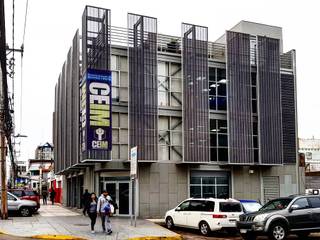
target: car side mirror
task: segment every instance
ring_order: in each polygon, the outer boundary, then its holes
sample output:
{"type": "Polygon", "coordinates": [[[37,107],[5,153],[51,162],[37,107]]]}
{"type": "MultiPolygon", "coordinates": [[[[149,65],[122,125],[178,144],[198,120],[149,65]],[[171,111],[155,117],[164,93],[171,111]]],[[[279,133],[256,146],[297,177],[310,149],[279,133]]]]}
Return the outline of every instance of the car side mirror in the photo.
{"type": "Polygon", "coordinates": [[[300,208],[299,205],[294,204],[294,205],[291,206],[289,210],[291,212],[300,208]]]}
{"type": "Polygon", "coordinates": [[[178,207],[174,210],[176,211],[180,211],[181,209],[182,208],[178,207]]]}

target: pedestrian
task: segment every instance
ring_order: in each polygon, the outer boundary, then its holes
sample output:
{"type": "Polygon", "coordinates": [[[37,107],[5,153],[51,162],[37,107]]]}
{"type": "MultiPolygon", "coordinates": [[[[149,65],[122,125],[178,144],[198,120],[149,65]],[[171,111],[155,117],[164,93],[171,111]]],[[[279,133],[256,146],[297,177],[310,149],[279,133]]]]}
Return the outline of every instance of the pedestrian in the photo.
{"type": "Polygon", "coordinates": [[[91,193],[89,204],[88,210],[86,211],[88,211],[88,215],[91,221],[91,233],[95,233],[94,228],[96,222],[97,214],[97,198],[95,193],[91,193]]]}
{"type": "Polygon", "coordinates": [[[54,188],[53,187],[51,188],[50,199],[52,203],[53,206],[54,204],[55,196],[56,194],[54,188]]]}
{"type": "Polygon", "coordinates": [[[88,193],[88,189],[85,189],[85,191],[82,196],[81,203],[82,201],[83,211],[83,215],[86,215],[86,213],[89,207],[89,205],[91,201],[91,196],[89,192],[88,193]]]}
{"type": "Polygon", "coordinates": [[[47,201],[48,193],[45,189],[42,193],[43,205],[47,205],[47,201]]]}
{"type": "Polygon", "coordinates": [[[98,200],[97,207],[97,211],[99,215],[101,218],[103,232],[106,232],[106,221],[107,223],[107,233],[109,236],[112,232],[110,220],[109,215],[110,214],[105,212],[105,207],[109,205],[109,203],[106,198],[107,198],[108,194],[106,190],[103,190],[103,191],[98,200]]]}

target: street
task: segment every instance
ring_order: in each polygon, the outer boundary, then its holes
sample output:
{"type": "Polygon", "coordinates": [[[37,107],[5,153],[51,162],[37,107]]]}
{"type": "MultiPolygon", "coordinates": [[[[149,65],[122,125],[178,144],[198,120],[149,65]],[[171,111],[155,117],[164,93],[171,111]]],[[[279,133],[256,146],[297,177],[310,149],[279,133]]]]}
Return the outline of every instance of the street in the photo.
{"type": "MultiPolygon", "coordinates": [[[[231,234],[223,233],[211,233],[209,237],[205,237],[200,235],[199,231],[194,229],[176,228],[172,230],[182,236],[184,240],[231,240],[242,240],[242,239],[239,235],[233,236],[231,234]]],[[[320,235],[318,234],[312,234],[309,239],[320,239],[320,235]]],[[[269,238],[265,237],[257,237],[257,240],[266,240],[269,238]]],[[[295,235],[291,235],[288,239],[298,239],[295,235]]]]}

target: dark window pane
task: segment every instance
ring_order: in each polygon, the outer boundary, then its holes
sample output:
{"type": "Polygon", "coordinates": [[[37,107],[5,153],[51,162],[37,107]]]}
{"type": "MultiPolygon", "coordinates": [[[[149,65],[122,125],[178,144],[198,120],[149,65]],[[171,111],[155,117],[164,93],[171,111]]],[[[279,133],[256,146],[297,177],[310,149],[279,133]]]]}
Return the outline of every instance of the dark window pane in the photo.
{"type": "Polygon", "coordinates": [[[297,200],[293,203],[293,204],[298,206],[299,208],[300,209],[309,208],[309,204],[306,198],[302,198],[297,200]]]}
{"type": "Polygon", "coordinates": [[[211,133],[210,136],[210,146],[212,147],[216,147],[217,145],[217,134],[215,134],[211,133]]]}
{"type": "Polygon", "coordinates": [[[190,186],[190,197],[199,198],[201,197],[201,186],[190,186]]]}
{"type": "Polygon", "coordinates": [[[227,135],[223,135],[219,134],[218,137],[218,142],[219,146],[227,147],[228,145],[228,139],[227,135]]]}
{"type": "Polygon", "coordinates": [[[257,113],[257,101],[256,100],[252,100],[252,111],[253,113],[257,113]]]}
{"type": "Polygon", "coordinates": [[[216,75],[215,70],[217,69],[213,68],[209,68],[209,80],[212,81],[216,81],[215,76],[216,75]]]}
{"type": "Polygon", "coordinates": [[[256,99],[256,87],[252,87],[252,99],[256,99]]]}
{"type": "Polygon", "coordinates": [[[190,182],[190,184],[201,184],[201,177],[191,177],[190,182]]]}
{"type": "Polygon", "coordinates": [[[256,85],[256,72],[252,72],[251,75],[252,85],[256,85]]]}
{"type": "Polygon", "coordinates": [[[228,149],[226,148],[219,148],[218,151],[218,160],[221,161],[228,161],[228,149]]]}
{"type": "Polygon", "coordinates": [[[215,184],[215,178],[213,177],[202,177],[202,184],[215,184]]]}
{"type": "Polygon", "coordinates": [[[217,103],[215,102],[217,101],[216,98],[216,97],[209,96],[209,108],[213,110],[216,110],[217,103]]]}
{"type": "Polygon", "coordinates": [[[229,179],[226,175],[226,177],[218,177],[216,178],[217,184],[229,184],[229,179]]]}
{"type": "Polygon", "coordinates": [[[217,197],[220,198],[225,198],[225,199],[229,198],[229,187],[227,186],[218,186],[217,189],[217,197]]]}
{"type": "Polygon", "coordinates": [[[213,212],[215,207],[215,202],[212,201],[208,201],[205,203],[205,207],[204,211],[209,212],[213,212]]]}
{"type": "Polygon", "coordinates": [[[191,211],[201,211],[205,208],[204,207],[205,202],[203,201],[190,201],[189,208],[188,210],[191,211]]]}
{"type": "Polygon", "coordinates": [[[253,122],[253,135],[258,135],[258,123],[257,122],[253,122]]]}
{"type": "Polygon", "coordinates": [[[227,102],[226,97],[219,97],[218,96],[217,101],[218,110],[227,110],[227,102]]]}
{"type": "Polygon", "coordinates": [[[211,130],[216,130],[217,129],[216,120],[214,119],[210,119],[210,131],[213,132],[215,132],[211,130]]]}
{"type": "Polygon", "coordinates": [[[217,86],[215,82],[209,82],[209,95],[211,96],[215,96],[216,94],[216,92],[217,86]]]}
{"type": "Polygon", "coordinates": [[[260,150],[256,149],[254,151],[254,162],[258,163],[259,161],[259,151],[260,150]]]}
{"type": "Polygon", "coordinates": [[[222,96],[226,96],[226,84],[220,83],[218,85],[218,95],[222,96]]]}
{"type": "Polygon", "coordinates": [[[227,120],[218,120],[218,123],[219,133],[227,133],[227,120]]]}
{"type": "Polygon", "coordinates": [[[220,212],[241,212],[242,210],[240,203],[230,202],[220,202],[219,206],[220,208],[220,212]]]}
{"type": "Polygon", "coordinates": [[[254,148],[258,148],[258,138],[259,137],[255,136],[253,138],[253,144],[254,148]]]}
{"type": "Polygon", "coordinates": [[[25,195],[28,196],[36,196],[35,192],[33,191],[25,191],[25,195]]]}
{"type": "Polygon", "coordinates": [[[226,71],[227,70],[223,69],[218,68],[217,71],[217,81],[221,80],[222,79],[226,79],[226,71]]]}
{"type": "Polygon", "coordinates": [[[320,208],[320,198],[318,198],[314,197],[316,198],[309,198],[312,208],[320,208]]]}
{"type": "Polygon", "coordinates": [[[205,198],[210,198],[210,197],[214,198],[215,196],[215,190],[214,186],[204,186],[202,187],[203,195],[202,197],[205,198]]]}
{"type": "Polygon", "coordinates": [[[211,153],[211,161],[217,161],[217,149],[216,148],[212,148],[210,149],[211,153]]]}

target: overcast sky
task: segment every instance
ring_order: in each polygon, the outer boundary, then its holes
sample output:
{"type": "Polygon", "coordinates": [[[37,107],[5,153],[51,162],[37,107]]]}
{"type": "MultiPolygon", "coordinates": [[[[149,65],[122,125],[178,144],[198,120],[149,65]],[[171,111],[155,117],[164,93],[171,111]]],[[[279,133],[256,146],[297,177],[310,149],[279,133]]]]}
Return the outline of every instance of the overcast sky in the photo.
{"type": "MultiPolygon", "coordinates": [[[[320,40],[319,24],[320,20],[320,5],[317,0],[300,1],[294,0],[222,0],[213,0],[209,1],[201,0],[192,1],[154,0],[95,0],[29,0],[23,67],[22,101],[20,101],[21,97],[20,57],[16,53],[15,109],[16,133],[21,132],[29,137],[21,140],[21,160],[34,157],[34,150],[39,143],[52,142],[52,114],[54,106],[54,88],[75,32],[81,25],[81,15],[86,4],[111,9],[111,17],[112,25],[126,27],[128,12],[142,14],[158,18],[158,32],[161,33],[180,36],[181,22],[187,22],[207,26],[209,30],[209,41],[213,41],[241,20],[245,20],[283,27],[283,34],[284,52],[295,48],[297,52],[298,123],[299,127],[299,137],[320,137],[320,102],[319,98],[320,92],[319,63],[320,50],[319,46],[320,40]],[[20,113],[20,102],[22,102],[22,123],[20,113]]],[[[15,47],[20,47],[22,41],[24,17],[26,0],[15,0],[15,47]]],[[[7,43],[11,44],[11,28],[12,0],[5,0],[6,10],[7,43]]]]}

